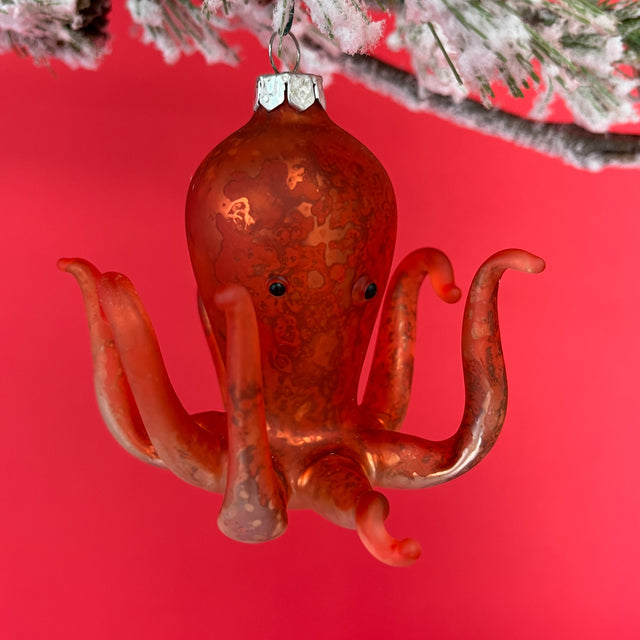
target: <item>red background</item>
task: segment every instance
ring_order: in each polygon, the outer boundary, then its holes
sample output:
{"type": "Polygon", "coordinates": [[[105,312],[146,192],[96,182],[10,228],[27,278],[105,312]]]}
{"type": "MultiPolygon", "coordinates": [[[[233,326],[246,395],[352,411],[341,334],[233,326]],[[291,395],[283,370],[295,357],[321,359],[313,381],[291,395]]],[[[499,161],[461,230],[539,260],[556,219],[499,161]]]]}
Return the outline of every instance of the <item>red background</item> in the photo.
{"type": "MultiPolygon", "coordinates": [[[[210,148],[250,118],[255,75],[270,71],[263,48],[247,43],[240,68],[208,67],[197,57],[167,67],[157,52],[128,37],[130,20],[119,4],[113,15],[113,51],[97,72],[70,71],[55,63],[52,72],[11,55],[0,58],[0,199],[2,212],[0,242],[0,638],[436,638],[637,638],[640,631],[638,604],[638,329],[638,171],[614,170],[592,175],[515,146],[454,127],[430,116],[413,114],[340,78],[327,89],[329,114],[376,153],[396,184],[400,218],[396,261],[417,246],[438,246],[452,258],[459,283],[465,291],[476,268],[491,252],[514,245],[544,256],[549,266],[541,276],[507,273],[501,289],[500,312],[510,385],[510,405],[503,434],[489,457],[469,474],[450,484],[421,492],[388,492],[392,509],[388,524],[393,534],[415,536],[423,545],[423,558],[410,569],[392,569],[377,562],[363,549],[354,532],[339,529],[309,512],[292,512],[288,533],[271,543],[249,547],[226,539],[215,526],[220,500],[138,462],[117,447],[102,424],[93,395],[90,350],[80,294],[75,281],[54,269],[57,257],[83,255],[105,270],[119,270],[132,277],[153,319],[174,385],[190,412],[220,407],[215,378],[197,317],[194,288],[183,231],[183,202],[191,173],[210,148]]],[[[455,431],[463,406],[459,340],[463,305],[447,307],[426,288],[421,301],[416,376],[406,431],[439,439],[455,431]]]]}

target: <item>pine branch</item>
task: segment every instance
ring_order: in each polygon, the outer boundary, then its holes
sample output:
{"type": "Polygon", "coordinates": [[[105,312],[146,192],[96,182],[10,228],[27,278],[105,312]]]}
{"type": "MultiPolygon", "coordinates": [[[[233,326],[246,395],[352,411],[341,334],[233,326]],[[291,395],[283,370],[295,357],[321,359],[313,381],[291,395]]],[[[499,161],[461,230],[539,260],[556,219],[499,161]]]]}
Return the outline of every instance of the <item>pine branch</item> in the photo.
{"type": "MultiPolygon", "coordinates": [[[[228,30],[247,29],[265,43],[274,29],[283,36],[290,28],[308,46],[302,62],[314,72],[327,74],[333,70],[353,78],[413,110],[428,111],[462,126],[488,133],[559,158],[577,167],[595,170],[609,165],[640,167],[638,137],[603,133],[614,125],[638,121],[638,77],[640,72],[640,0],[126,0],[134,21],[141,27],[144,41],[157,45],[167,62],[175,62],[182,55],[199,51],[209,63],[236,64],[238,55],[219,33],[228,30]],[[578,125],[555,125],[512,116],[495,108],[486,109],[468,96],[478,95],[485,107],[492,107],[494,87],[502,82],[516,98],[528,90],[536,90],[537,104],[532,114],[536,120],[545,119],[546,108],[557,95],[563,99],[578,125]],[[374,3],[395,17],[393,30],[387,39],[389,46],[407,50],[415,73],[407,73],[361,55],[345,56],[371,50],[382,36],[385,19],[374,19],[368,9],[374,3]]],[[[106,17],[111,0],[0,0],[0,53],[12,49],[37,60],[62,59],[70,66],[94,67],[106,48],[106,17]]]]}
{"type": "Polygon", "coordinates": [[[489,110],[479,103],[469,99],[457,102],[450,97],[420,90],[416,76],[373,57],[360,55],[350,56],[337,52],[332,46],[322,46],[322,39],[306,37],[303,41],[304,46],[325,59],[326,63],[337,67],[342,74],[362,84],[373,91],[390,98],[412,111],[430,113],[460,126],[494,136],[560,159],[577,168],[597,171],[610,166],[640,168],[640,136],[608,133],[600,134],[591,132],[574,124],[557,124],[531,121],[494,108],[489,110]]]}
{"type": "Polygon", "coordinates": [[[196,51],[200,52],[209,64],[224,62],[231,65],[238,63],[238,56],[217,32],[224,25],[219,21],[214,25],[215,18],[208,11],[204,11],[192,4],[190,0],[127,0],[127,6],[135,23],[141,27],[143,42],[154,44],[162,54],[166,62],[171,64],[177,61],[181,54],[190,54],[196,51]]]}
{"type": "Polygon", "coordinates": [[[58,0],[0,0],[0,54],[13,50],[21,56],[29,57],[39,64],[46,64],[51,57],[58,58],[70,67],[95,68],[106,51],[107,37],[107,18],[111,5],[110,0],[58,0]]]}
{"type": "Polygon", "coordinates": [[[636,79],[624,73],[628,69],[636,69],[638,60],[637,27],[640,4],[637,0],[604,1],[590,0],[403,0],[395,10],[396,28],[390,37],[396,47],[407,49],[421,89],[460,98],[477,93],[486,105],[492,104],[494,84],[504,84],[515,98],[523,97],[525,91],[535,87],[542,99],[536,109],[537,119],[547,116],[546,109],[553,96],[560,95],[574,116],[576,122],[593,131],[605,131],[615,124],[638,120],[631,95],[639,87],[636,79]]]}

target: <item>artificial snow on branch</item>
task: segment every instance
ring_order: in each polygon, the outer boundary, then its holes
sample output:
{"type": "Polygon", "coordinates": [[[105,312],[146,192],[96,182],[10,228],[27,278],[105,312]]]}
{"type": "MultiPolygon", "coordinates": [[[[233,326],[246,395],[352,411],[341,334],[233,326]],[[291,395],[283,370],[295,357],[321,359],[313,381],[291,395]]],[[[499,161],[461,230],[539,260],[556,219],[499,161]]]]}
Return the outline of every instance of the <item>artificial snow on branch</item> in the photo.
{"type": "Polygon", "coordinates": [[[315,41],[306,41],[307,46],[314,48],[318,56],[339,68],[342,74],[378,93],[386,96],[412,111],[421,111],[431,113],[455,124],[490,135],[562,160],[566,163],[580,169],[598,171],[606,167],[640,168],[640,136],[614,133],[594,133],[574,124],[559,124],[528,120],[497,109],[488,109],[474,100],[455,101],[450,97],[420,90],[414,75],[372,57],[359,55],[349,56],[327,49],[322,49],[315,41]]]}
{"type": "MultiPolygon", "coordinates": [[[[239,29],[249,30],[265,44],[274,30],[282,36],[292,29],[303,44],[303,63],[308,71],[325,74],[344,73],[412,108],[430,111],[463,125],[479,129],[564,158],[570,163],[594,169],[607,164],[637,165],[638,151],[631,151],[634,137],[604,134],[614,126],[638,121],[638,69],[640,65],[640,0],[369,0],[268,0],[146,0],[126,0],[128,8],[145,41],[156,45],[167,62],[175,62],[182,54],[201,53],[209,63],[237,63],[237,52],[225,41],[224,32],[239,29]],[[535,98],[530,122],[491,108],[496,86],[503,85],[517,99],[532,91],[535,98]],[[385,33],[388,48],[406,51],[413,69],[411,74],[392,69],[373,56],[385,33]],[[543,124],[555,99],[562,99],[579,127],[543,124]],[[586,136],[586,130],[602,134],[586,136]]],[[[105,24],[110,0],[0,0],[0,51],[13,49],[41,61],[49,57],[60,58],[72,66],[94,66],[105,49],[105,24]]]]}
{"type": "MultiPolygon", "coordinates": [[[[476,94],[487,104],[494,98],[493,88],[496,82],[503,83],[515,97],[523,97],[525,91],[536,87],[541,98],[533,109],[539,117],[544,117],[550,100],[557,94],[563,98],[579,124],[595,131],[605,131],[613,124],[633,121],[638,117],[629,97],[637,87],[637,81],[621,72],[625,56],[625,47],[618,17],[627,7],[588,0],[459,0],[406,0],[403,11],[398,12],[396,30],[391,36],[392,43],[410,52],[420,88],[456,98],[476,94]]],[[[627,64],[636,64],[638,55],[634,51],[627,64]]]]}
{"type": "Polygon", "coordinates": [[[187,54],[198,52],[202,54],[208,64],[223,62],[229,64],[235,64],[238,60],[238,56],[220,36],[218,30],[224,25],[215,16],[198,8],[187,0],[127,0],[127,7],[135,23],[142,28],[142,42],[155,44],[162,53],[166,62],[171,64],[177,61],[182,53],[187,54]]]}
{"type": "Polygon", "coordinates": [[[101,57],[106,53],[107,35],[107,15],[111,7],[111,0],[0,0],[0,53],[14,51],[21,55],[30,57],[40,64],[51,58],[59,59],[72,68],[95,68],[101,57]]]}

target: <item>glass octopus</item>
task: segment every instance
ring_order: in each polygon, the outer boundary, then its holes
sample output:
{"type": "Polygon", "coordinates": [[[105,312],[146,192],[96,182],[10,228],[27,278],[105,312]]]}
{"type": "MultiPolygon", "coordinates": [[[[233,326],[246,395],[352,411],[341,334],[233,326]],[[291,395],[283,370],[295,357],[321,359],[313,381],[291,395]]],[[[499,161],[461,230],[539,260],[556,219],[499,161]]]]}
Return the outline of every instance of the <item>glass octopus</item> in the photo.
{"type": "Polygon", "coordinates": [[[545,267],[542,259],[516,249],[497,252],[481,266],[471,285],[464,312],[462,349],[466,402],[462,421],[455,435],[438,443],[398,432],[407,411],[413,369],[418,291],[427,274],[438,297],[449,303],[460,299],[448,258],[436,248],[422,248],[411,253],[398,264],[381,299],[390,271],[396,232],[396,206],[392,186],[385,170],[370,151],[329,119],[316,92],[304,104],[290,95],[276,103],[261,101],[249,123],[221,143],[205,158],[191,181],[186,206],[186,232],[198,290],[200,316],[218,376],[225,410],[188,415],[172,388],[150,320],[130,280],[120,273],[101,273],[85,259],[61,259],[58,267],[74,275],[81,286],[89,322],[97,399],[104,420],[117,441],[135,457],[169,470],[190,484],[225,495],[217,521],[222,532],[237,541],[258,543],[278,537],[287,529],[287,508],[309,508],[339,526],[355,529],[365,547],[380,561],[395,566],[411,565],[421,553],[415,539],[394,540],[384,526],[390,505],[378,488],[423,488],[446,482],[470,470],[488,453],[499,435],[506,413],[507,387],[497,314],[497,285],[506,268],[537,274],[545,267]],[[381,316],[371,367],[361,403],[357,399],[361,371],[380,306],[381,316]]]}

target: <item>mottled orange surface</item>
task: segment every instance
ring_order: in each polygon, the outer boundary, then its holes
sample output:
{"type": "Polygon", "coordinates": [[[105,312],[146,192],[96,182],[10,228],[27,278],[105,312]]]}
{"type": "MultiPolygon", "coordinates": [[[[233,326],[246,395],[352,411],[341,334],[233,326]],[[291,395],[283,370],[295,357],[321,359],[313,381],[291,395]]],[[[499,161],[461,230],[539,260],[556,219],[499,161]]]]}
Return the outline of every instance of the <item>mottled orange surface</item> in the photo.
{"type": "Polygon", "coordinates": [[[229,537],[246,542],[264,542],[285,532],[288,508],[310,508],[342,527],[355,528],[365,546],[381,561],[397,566],[411,564],[421,552],[414,539],[394,540],[384,528],[389,503],[374,487],[415,488],[435,485],[459,476],[479,462],[494,444],[505,418],[507,391],[496,307],[498,282],[506,268],[535,273],[545,268],[541,259],[519,250],[499,251],[480,268],[469,290],[462,332],[466,406],[457,434],[439,443],[397,433],[406,412],[412,377],[418,291],[427,274],[437,294],[448,303],[460,299],[448,258],[434,248],[417,249],[399,264],[387,287],[396,233],[396,208],[392,186],[381,164],[361,143],[332,123],[318,102],[302,113],[285,104],[270,113],[259,107],[249,123],[217,146],[201,164],[192,181],[187,198],[186,223],[188,243],[199,292],[201,316],[221,386],[226,411],[188,415],[171,387],[150,321],[130,281],[120,274],[101,274],[84,260],[62,260],[59,266],[75,275],[83,290],[91,330],[97,394],[104,419],[117,440],[135,456],[166,468],[193,485],[225,494],[217,524],[229,537]],[[369,341],[381,306],[381,323],[362,403],[357,402],[358,385],[369,341]]]}

